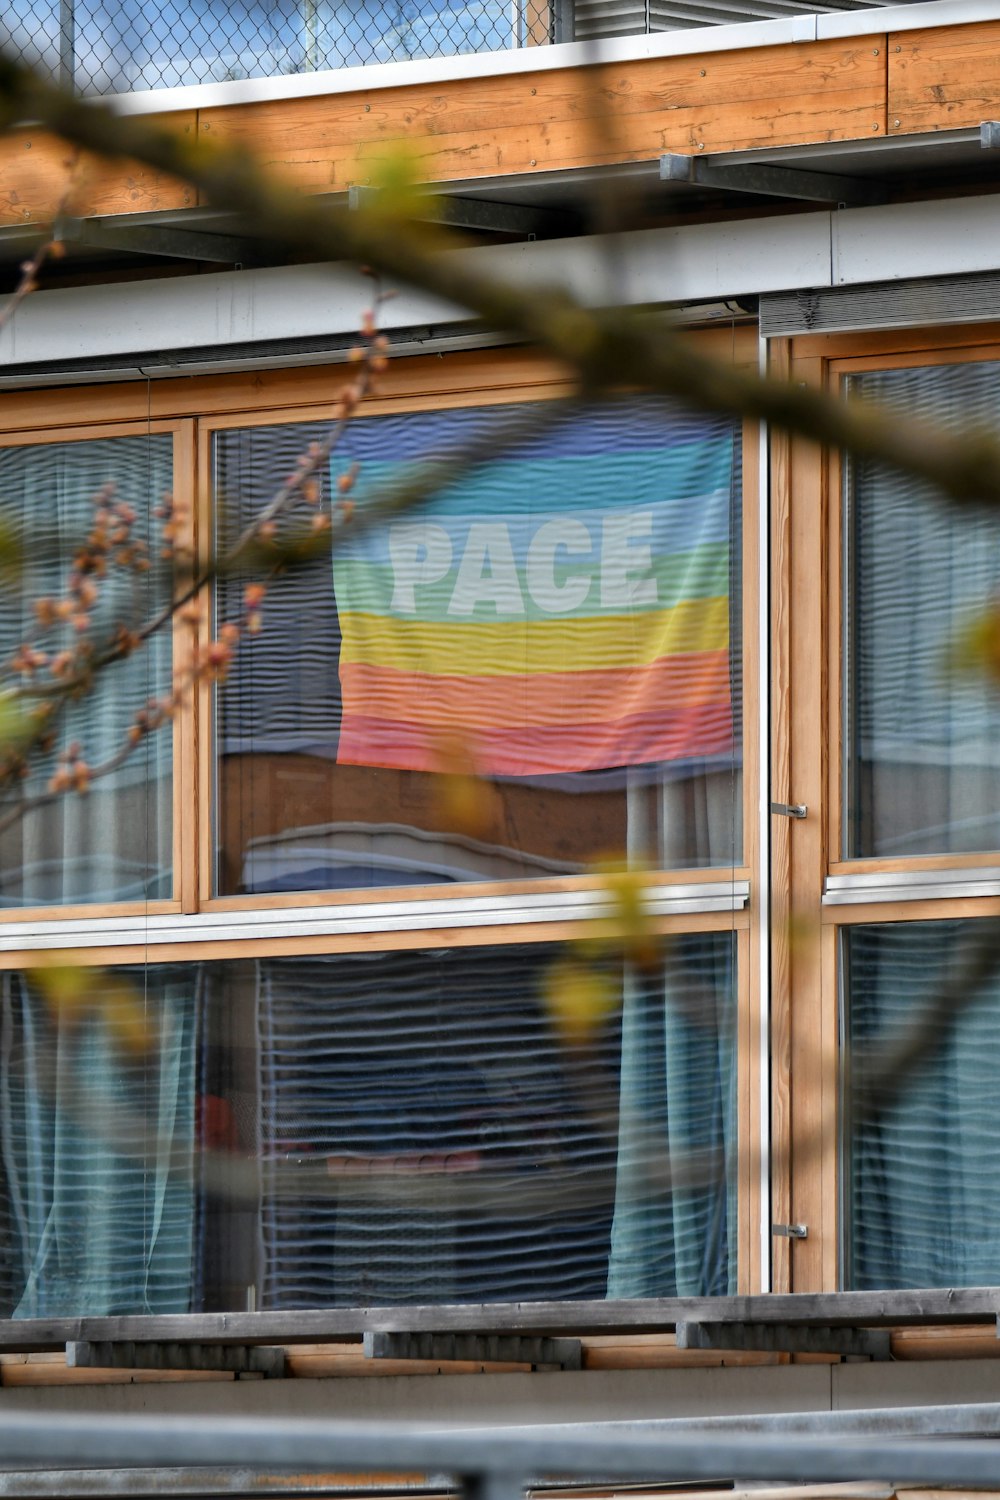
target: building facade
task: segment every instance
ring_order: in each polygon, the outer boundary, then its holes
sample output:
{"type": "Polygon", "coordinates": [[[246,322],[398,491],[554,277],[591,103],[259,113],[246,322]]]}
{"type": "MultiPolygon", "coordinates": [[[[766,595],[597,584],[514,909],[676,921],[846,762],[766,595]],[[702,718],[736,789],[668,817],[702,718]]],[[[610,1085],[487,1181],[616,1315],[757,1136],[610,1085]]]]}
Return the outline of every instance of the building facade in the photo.
{"type": "MultiPolygon", "coordinates": [[[[606,404],[579,400],[567,370],[478,326],[461,308],[405,287],[379,309],[389,366],[316,473],[315,514],[337,513],[348,474],[358,512],[429,457],[467,452],[471,465],[436,498],[249,592],[242,555],[211,591],[65,709],[50,757],[24,781],[1,819],[0,1366],[5,1398],[29,1408],[340,1411],[551,1421],[966,1400],[992,1392],[1000,1291],[1000,1171],[993,1120],[1000,986],[988,949],[1000,898],[997,707],[989,679],[999,523],[987,507],[962,512],[915,479],[759,425],[625,394],[606,404]],[[227,673],[200,673],[155,735],[143,725],[229,626],[241,635],[227,673]],[[245,1381],[260,1347],[284,1349],[286,1381],[245,1381]],[[578,1371],[528,1341],[556,1335],[580,1341],[578,1371]],[[894,1362],[851,1363],[876,1325],[894,1362]],[[195,1372],[163,1347],[230,1350],[195,1372]]],[[[996,429],[999,201],[990,122],[1000,111],[995,0],[930,0],[918,4],[790,14],[636,32],[633,19],[565,14],[230,10],[19,15],[10,44],[43,69],[196,139],[246,144],[307,192],[352,209],[378,193],[382,158],[406,140],[433,218],[465,231],[456,260],[682,325],[694,351],[950,431],[996,429]],[[598,193],[611,194],[615,234],[594,231],[598,193]]],[[[5,656],[29,643],[47,658],[16,678],[39,690],[59,678],[59,655],[167,607],[172,568],[230,552],[329,430],[372,288],[354,267],[293,264],[249,225],[146,167],[66,161],[66,147],[25,123],[0,141],[0,256],[15,271],[55,212],[67,250],[0,330],[0,506],[21,560],[0,611],[5,656]],[[95,524],[119,537],[97,574],[78,549],[95,524]]]]}

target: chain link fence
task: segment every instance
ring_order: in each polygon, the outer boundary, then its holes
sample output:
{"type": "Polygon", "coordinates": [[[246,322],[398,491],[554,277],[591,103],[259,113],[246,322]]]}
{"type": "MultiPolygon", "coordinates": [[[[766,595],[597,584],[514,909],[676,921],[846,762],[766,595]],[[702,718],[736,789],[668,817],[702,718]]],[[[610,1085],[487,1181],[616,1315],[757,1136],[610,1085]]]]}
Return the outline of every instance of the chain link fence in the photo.
{"type": "Polygon", "coordinates": [[[0,9],[0,44],[42,75],[89,96],[225,81],[262,78],[432,57],[497,51],[549,42],[554,33],[548,0],[157,0],[8,0],[0,9]]]}
{"type": "Polygon", "coordinates": [[[208,83],[263,78],[433,57],[500,51],[558,41],[598,39],[815,12],[864,9],[901,0],[159,0],[0,0],[0,44],[44,76],[90,96],[208,83]]]}

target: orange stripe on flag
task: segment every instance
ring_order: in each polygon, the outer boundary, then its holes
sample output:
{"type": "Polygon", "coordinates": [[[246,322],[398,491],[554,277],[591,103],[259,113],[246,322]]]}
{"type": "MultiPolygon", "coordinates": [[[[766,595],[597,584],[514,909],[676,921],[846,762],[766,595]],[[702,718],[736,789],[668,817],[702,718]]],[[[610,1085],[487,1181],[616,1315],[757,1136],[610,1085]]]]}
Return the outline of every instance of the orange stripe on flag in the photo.
{"type": "Polygon", "coordinates": [[[615,722],[658,703],[675,711],[711,705],[729,706],[730,698],[730,667],[728,651],[722,650],[662,658],[643,667],[528,674],[519,679],[509,676],[453,676],[403,671],[357,663],[342,663],[341,672],[345,711],[372,718],[439,727],[453,726],[457,722],[485,728],[577,726],[582,722],[615,722]]]}

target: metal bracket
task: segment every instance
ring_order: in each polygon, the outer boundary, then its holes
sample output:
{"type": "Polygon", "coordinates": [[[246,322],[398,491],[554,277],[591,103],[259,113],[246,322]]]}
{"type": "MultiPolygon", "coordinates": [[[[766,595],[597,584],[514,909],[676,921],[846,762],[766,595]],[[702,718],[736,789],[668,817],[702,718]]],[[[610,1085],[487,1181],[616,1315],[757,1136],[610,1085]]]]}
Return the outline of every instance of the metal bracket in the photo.
{"type": "Polygon", "coordinates": [[[233,265],[253,266],[261,263],[262,243],[245,236],[206,232],[159,224],[116,224],[112,219],[63,216],[56,223],[54,234],[66,243],[96,250],[233,265]]]}
{"type": "MultiPolygon", "coordinates": [[[[571,211],[436,193],[427,193],[415,198],[409,206],[415,216],[425,222],[486,234],[502,234],[524,239],[563,238],[580,232],[581,216],[571,211]]],[[[348,189],[348,208],[355,211],[376,206],[383,191],[379,188],[355,184],[348,189]]]]}
{"type": "Polygon", "coordinates": [[[454,1362],[527,1364],[535,1367],[579,1370],[582,1366],[582,1345],[579,1339],[505,1335],[393,1332],[365,1332],[363,1341],[365,1358],[373,1359],[420,1360],[454,1362]]]}
{"type": "Polygon", "coordinates": [[[137,1369],[233,1372],[237,1374],[257,1374],[270,1378],[279,1378],[285,1375],[285,1348],[251,1345],[226,1345],[148,1341],[84,1341],[66,1342],[66,1363],[69,1368],[137,1369]]]}
{"type": "Polygon", "coordinates": [[[800,1240],[808,1237],[808,1226],[802,1222],[787,1224],[772,1224],[771,1231],[773,1236],[800,1240]]]}
{"type": "Polygon", "coordinates": [[[676,1342],[679,1349],[719,1350],[833,1354],[864,1357],[876,1360],[891,1360],[891,1334],[889,1329],[806,1326],[778,1323],[774,1324],[703,1322],[680,1323],[676,1324],[676,1342]]]}
{"type": "Polygon", "coordinates": [[[807,816],[808,808],[806,804],[789,804],[772,801],[769,806],[772,814],[779,815],[795,819],[803,819],[807,816]]]}
{"type": "Polygon", "coordinates": [[[981,149],[1000,149],[1000,121],[991,120],[981,122],[980,130],[981,149]]]}
{"type": "Polygon", "coordinates": [[[883,184],[867,179],[858,179],[830,173],[820,173],[763,162],[745,161],[737,163],[721,161],[708,157],[670,153],[660,156],[660,180],[666,182],[678,182],[730,192],[745,193],[851,206],[871,206],[885,203],[887,194],[883,184]]]}

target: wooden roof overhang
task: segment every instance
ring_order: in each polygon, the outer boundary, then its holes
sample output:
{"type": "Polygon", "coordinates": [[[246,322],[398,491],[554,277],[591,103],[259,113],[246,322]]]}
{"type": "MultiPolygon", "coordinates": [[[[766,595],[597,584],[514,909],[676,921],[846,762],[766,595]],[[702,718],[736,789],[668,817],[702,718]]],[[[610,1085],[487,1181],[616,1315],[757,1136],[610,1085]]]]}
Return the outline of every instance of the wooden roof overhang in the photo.
{"type": "MultiPolygon", "coordinates": [[[[1000,186],[1000,152],[981,146],[981,124],[1000,118],[999,20],[948,21],[955,7],[943,0],[940,24],[917,29],[873,30],[874,18],[900,12],[855,12],[859,34],[759,46],[741,45],[673,55],[641,55],[611,63],[558,66],[562,48],[535,48],[494,76],[405,79],[342,91],[172,109],[156,118],[189,137],[246,147],[309,193],[349,206],[378,179],[378,157],[406,141],[419,177],[435,195],[430,213],[479,237],[538,238],[585,232],[588,195],[601,176],[629,180],[639,223],[760,210],[763,203],[863,203],[1000,186]]],[[[264,231],[215,214],[190,188],[135,164],[84,162],[75,173],[66,233],[73,263],[151,260],[219,266],[273,263],[264,231]]],[[[15,261],[54,215],[67,187],[67,149],[60,141],[26,125],[0,138],[0,260],[15,261]]],[[[756,32],[751,24],[737,29],[744,40],[756,32]]]]}

